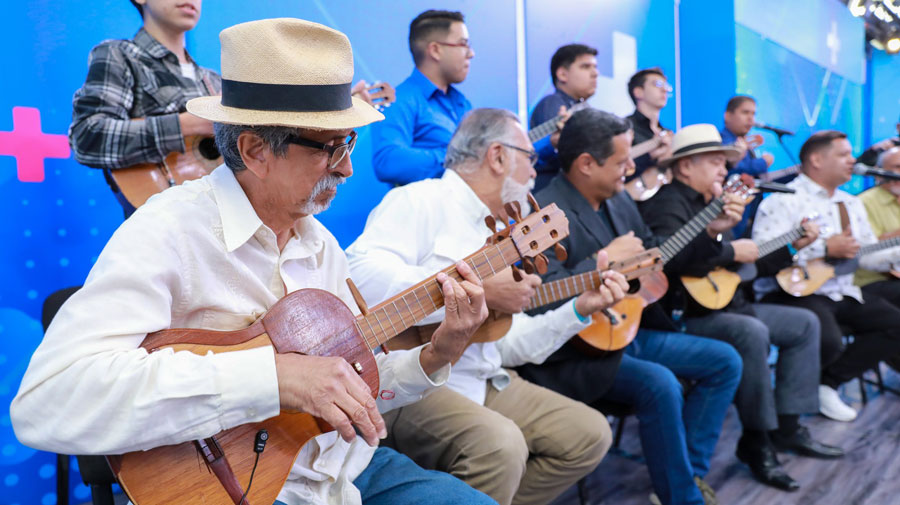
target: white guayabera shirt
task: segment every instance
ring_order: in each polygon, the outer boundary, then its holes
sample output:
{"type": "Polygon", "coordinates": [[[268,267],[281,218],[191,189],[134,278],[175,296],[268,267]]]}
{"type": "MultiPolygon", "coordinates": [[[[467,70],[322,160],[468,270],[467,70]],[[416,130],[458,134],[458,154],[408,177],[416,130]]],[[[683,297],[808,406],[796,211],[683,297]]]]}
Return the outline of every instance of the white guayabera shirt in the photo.
{"type": "MultiPolygon", "coordinates": [[[[378,303],[478,250],[491,234],[483,220],[490,212],[469,185],[451,168],[439,179],[428,179],[391,190],[369,216],[363,233],[347,250],[352,276],[361,293],[370,305],[378,303]]],[[[514,314],[511,328],[503,338],[495,342],[471,344],[453,368],[453,373],[446,386],[479,404],[484,404],[487,382],[500,391],[509,384],[510,377],[503,367],[512,367],[528,363],[541,363],[575,334],[589,325],[591,320],[581,323],[570,302],[538,316],[514,314]]],[[[443,320],[444,312],[442,308],[418,324],[436,323],[443,320]]]]}
{"type": "MultiPolygon", "coordinates": [[[[203,355],[165,350],[149,354],[138,346],[148,333],[167,328],[242,329],[256,320],[288,292],[304,288],[319,288],[338,295],[356,314],[357,309],[344,281],[349,275],[346,259],[333,236],[313,216],[299,220],[283,250],[278,250],[275,233],[261,222],[230,169],[221,165],[211,175],[155,195],[118,229],[100,255],[83,288],[62,307],[32,359],[10,411],[17,438],[30,447],[67,454],[117,454],[205,438],[231,427],[279,415],[280,407],[273,347],[203,355]]],[[[289,504],[361,503],[359,492],[351,483],[368,464],[374,451],[359,437],[349,445],[333,432],[320,435],[304,446],[278,499],[289,504]]],[[[448,380],[449,365],[428,378],[420,368],[419,349],[377,356],[382,389],[395,392],[391,401],[378,400],[379,410],[386,411],[421,399],[428,391],[448,380]]]]}
{"type": "MultiPolygon", "coordinates": [[[[816,241],[798,252],[800,262],[825,257],[825,243],[828,237],[842,232],[838,202],[842,202],[847,210],[853,237],[862,245],[871,244],[878,241],[869,224],[865,208],[858,198],[837,188],[831,197],[824,188],[803,173],[786,185],[796,190],[794,194],[781,193],[769,195],[761,202],[755,218],[752,235],[753,240],[763,242],[776,237],[799,225],[804,216],[818,213],[820,225],[827,227],[828,235],[822,233],[816,241]]],[[[854,283],[854,274],[836,275],[823,284],[816,292],[838,302],[848,295],[862,303],[862,291],[854,283]]],[[[860,266],[870,270],[885,271],[890,269],[891,262],[899,252],[894,248],[860,257],[860,266]]],[[[780,288],[772,277],[755,280],[754,287],[758,297],[780,288]]]]}

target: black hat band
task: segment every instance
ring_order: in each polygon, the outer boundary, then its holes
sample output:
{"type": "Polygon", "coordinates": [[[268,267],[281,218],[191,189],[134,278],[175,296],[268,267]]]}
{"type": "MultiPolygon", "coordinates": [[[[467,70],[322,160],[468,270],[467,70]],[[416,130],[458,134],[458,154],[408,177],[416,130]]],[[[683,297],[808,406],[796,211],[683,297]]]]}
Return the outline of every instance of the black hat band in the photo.
{"type": "Polygon", "coordinates": [[[235,108],[266,111],[307,112],[317,112],[340,111],[352,108],[351,83],[323,85],[295,84],[275,84],[246,82],[222,79],[222,105],[235,108]]]}

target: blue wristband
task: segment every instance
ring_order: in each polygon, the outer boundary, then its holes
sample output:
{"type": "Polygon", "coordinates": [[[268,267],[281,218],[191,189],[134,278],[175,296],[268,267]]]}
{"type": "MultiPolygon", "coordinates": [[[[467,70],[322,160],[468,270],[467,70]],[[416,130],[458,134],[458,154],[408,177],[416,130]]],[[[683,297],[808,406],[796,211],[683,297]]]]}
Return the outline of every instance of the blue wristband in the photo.
{"type": "Polygon", "coordinates": [[[787,245],[788,249],[792,257],[796,256],[798,252],[796,248],[790,243],[788,244],[787,245]]]}
{"type": "Polygon", "coordinates": [[[573,299],[572,303],[573,311],[580,322],[585,323],[589,321],[590,320],[590,316],[582,316],[577,310],[575,302],[576,302],[577,298],[573,299]]]}

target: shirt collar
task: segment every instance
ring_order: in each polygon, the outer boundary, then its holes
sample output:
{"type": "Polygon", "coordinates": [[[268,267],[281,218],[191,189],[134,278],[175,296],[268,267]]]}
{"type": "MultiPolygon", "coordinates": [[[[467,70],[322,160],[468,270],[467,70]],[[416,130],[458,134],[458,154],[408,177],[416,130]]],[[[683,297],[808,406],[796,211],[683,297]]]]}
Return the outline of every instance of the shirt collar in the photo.
{"type": "Polygon", "coordinates": [[[689,201],[695,201],[705,206],[706,204],[705,199],[703,195],[681,181],[677,179],[673,179],[671,183],[674,189],[675,189],[689,201]]]}
{"type": "MultiPolygon", "coordinates": [[[[215,196],[220,216],[225,244],[227,252],[232,252],[246,243],[262,228],[268,230],[274,240],[276,235],[262,222],[230,168],[223,164],[214,170],[209,176],[209,181],[215,196]]],[[[311,253],[315,253],[323,247],[324,243],[319,227],[315,225],[315,219],[311,216],[306,216],[294,224],[292,240],[296,239],[301,243],[307,245],[311,253]]]]}
{"type": "Polygon", "coordinates": [[[898,201],[897,196],[885,189],[881,186],[876,186],[871,189],[875,202],[880,205],[898,205],[898,201]]]}
{"type": "Polygon", "coordinates": [[[823,187],[805,174],[801,172],[795,179],[795,187],[809,194],[828,200],[835,202],[842,202],[850,200],[850,195],[840,189],[836,189],[833,195],[829,196],[828,191],[823,187]]]}
{"type": "Polygon", "coordinates": [[[563,101],[568,107],[578,101],[578,100],[572,97],[560,89],[556,88],[556,93],[563,101]]]}
{"type": "Polygon", "coordinates": [[[215,196],[221,220],[226,250],[232,252],[247,242],[261,227],[265,226],[256,213],[245,193],[230,168],[223,164],[214,170],[209,176],[209,181],[215,196]]]}
{"type": "MultiPolygon", "coordinates": [[[[156,59],[162,59],[171,54],[177,61],[177,56],[153,37],[142,27],[137,33],[133,39],[134,43],[156,59]]],[[[188,61],[193,63],[193,60],[185,48],[185,55],[188,61]]]]}
{"type": "MultiPolygon", "coordinates": [[[[424,98],[429,99],[436,93],[446,94],[441,90],[421,72],[418,68],[415,67],[408,81],[422,94],[424,98]]],[[[455,88],[451,85],[448,85],[448,89],[446,95],[448,96],[456,92],[455,88]]]]}
{"type": "MultiPolygon", "coordinates": [[[[648,130],[652,129],[650,119],[642,113],[636,108],[634,112],[630,118],[634,126],[635,125],[639,125],[648,130]]],[[[660,121],[659,127],[664,129],[664,128],[660,121]]]]}
{"type": "Polygon", "coordinates": [[[448,187],[451,193],[450,198],[459,205],[467,221],[475,223],[483,223],[485,217],[491,214],[490,210],[478,196],[468,183],[464,180],[452,169],[448,169],[443,173],[442,179],[448,187]]]}

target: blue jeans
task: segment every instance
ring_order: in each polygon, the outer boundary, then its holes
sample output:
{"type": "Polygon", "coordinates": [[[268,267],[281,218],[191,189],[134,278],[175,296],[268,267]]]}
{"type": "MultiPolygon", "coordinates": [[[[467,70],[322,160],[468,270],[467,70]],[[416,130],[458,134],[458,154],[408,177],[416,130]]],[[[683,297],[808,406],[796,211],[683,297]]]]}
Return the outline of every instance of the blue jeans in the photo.
{"type": "MultiPolygon", "coordinates": [[[[476,505],[498,505],[494,500],[447,473],[422,469],[406,456],[386,447],[379,447],[375,452],[367,468],[354,480],[354,485],[359,489],[364,505],[411,505],[423,503],[442,505],[471,504],[476,505]]],[[[274,505],[286,505],[277,500],[274,505]]]]}
{"type": "Polygon", "coordinates": [[[642,448],[654,489],[663,504],[704,504],[703,498],[693,479],[694,474],[701,477],[708,472],[710,459],[714,451],[728,406],[732,401],[741,378],[742,362],[737,352],[726,343],[686,334],[641,329],[626,351],[611,388],[604,399],[631,405],[636,409],[642,448]],[[676,376],[696,382],[686,397],[676,376]]]}

